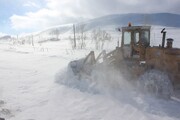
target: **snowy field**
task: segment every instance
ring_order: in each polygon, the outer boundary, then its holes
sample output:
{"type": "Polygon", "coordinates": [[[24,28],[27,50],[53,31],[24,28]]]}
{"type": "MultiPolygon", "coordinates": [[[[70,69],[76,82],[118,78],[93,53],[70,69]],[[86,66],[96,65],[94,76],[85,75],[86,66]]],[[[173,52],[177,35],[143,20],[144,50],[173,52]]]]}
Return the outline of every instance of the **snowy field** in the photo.
{"type": "MultiPolygon", "coordinates": [[[[81,50],[72,50],[68,40],[63,40],[56,42],[47,42],[40,45],[36,45],[33,47],[29,45],[23,45],[13,44],[10,42],[1,41],[0,45],[0,116],[9,120],[180,120],[180,100],[166,100],[141,94],[128,87],[124,86],[121,90],[110,89],[106,86],[100,86],[98,90],[93,89],[92,84],[88,85],[80,81],[73,81],[73,78],[68,77],[67,69],[68,63],[72,60],[78,59],[86,56],[93,47],[88,42],[89,48],[81,50]]],[[[174,47],[180,47],[180,29],[167,28],[167,37],[171,37],[175,39],[174,47]]],[[[152,45],[156,45],[161,44],[161,34],[154,34],[161,31],[162,27],[152,27],[152,45]]],[[[115,37],[115,41],[108,42],[105,46],[106,50],[115,47],[117,41],[115,37]]],[[[120,81],[125,85],[125,80],[120,77],[120,81]]]]}

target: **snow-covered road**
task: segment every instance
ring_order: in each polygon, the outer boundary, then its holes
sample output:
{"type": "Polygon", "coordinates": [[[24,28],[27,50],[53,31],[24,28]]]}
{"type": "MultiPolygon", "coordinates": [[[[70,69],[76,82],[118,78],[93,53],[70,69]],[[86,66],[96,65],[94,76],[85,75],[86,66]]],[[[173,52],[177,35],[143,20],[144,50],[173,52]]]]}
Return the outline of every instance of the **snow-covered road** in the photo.
{"type": "Polygon", "coordinates": [[[71,87],[64,84],[60,84],[61,79],[64,79],[62,74],[69,74],[64,72],[70,60],[79,57],[79,52],[83,56],[88,53],[89,50],[85,51],[74,51],[63,49],[55,52],[53,51],[54,47],[50,48],[48,52],[46,51],[38,51],[33,48],[28,49],[23,49],[23,46],[15,47],[4,47],[4,45],[1,45],[0,54],[0,100],[2,100],[6,103],[0,103],[0,117],[4,117],[8,120],[122,120],[180,120],[180,102],[172,100],[166,100],[154,98],[136,93],[134,91],[124,90],[113,93],[112,92],[100,93],[102,92],[97,93],[78,89],[78,87],[71,87]]]}

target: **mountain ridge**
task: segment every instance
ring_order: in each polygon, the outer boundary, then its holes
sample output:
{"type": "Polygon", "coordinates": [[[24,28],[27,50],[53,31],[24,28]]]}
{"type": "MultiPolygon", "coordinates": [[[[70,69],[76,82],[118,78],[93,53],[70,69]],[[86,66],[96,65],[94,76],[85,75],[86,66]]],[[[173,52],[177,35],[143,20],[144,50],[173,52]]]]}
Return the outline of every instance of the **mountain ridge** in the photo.
{"type": "Polygon", "coordinates": [[[126,14],[113,14],[105,16],[100,17],[98,18],[92,19],[88,21],[90,30],[91,29],[95,26],[99,26],[116,25],[126,25],[130,22],[134,25],[154,25],[170,27],[180,27],[180,16],[179,14],[165,13],[128,13],[126,14]]]}

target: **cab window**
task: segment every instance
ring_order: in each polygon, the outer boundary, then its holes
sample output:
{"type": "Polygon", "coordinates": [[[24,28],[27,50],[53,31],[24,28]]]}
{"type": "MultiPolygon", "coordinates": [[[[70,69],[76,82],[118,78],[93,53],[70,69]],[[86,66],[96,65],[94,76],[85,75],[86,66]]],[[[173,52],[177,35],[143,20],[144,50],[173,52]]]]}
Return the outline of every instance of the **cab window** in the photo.
{"type": "Polygon", "coordinates": [[[141,34],[141,40],[142,44],[146,45],[147,46],[148,46],[150,42],[149,39],[149,31],[142,31],[141,34]]]}
{"type": "Polygon", "coordinates": [[[130,45],[131,41],[131,32],[126,32],[128,31],[124,32],[124,45],[130,45]]]}
{"type": "Polygon", "coordinates": [[[134,42],[136,45],[139,41],[139,32],[135,32],[134,35],[134,42]]]}

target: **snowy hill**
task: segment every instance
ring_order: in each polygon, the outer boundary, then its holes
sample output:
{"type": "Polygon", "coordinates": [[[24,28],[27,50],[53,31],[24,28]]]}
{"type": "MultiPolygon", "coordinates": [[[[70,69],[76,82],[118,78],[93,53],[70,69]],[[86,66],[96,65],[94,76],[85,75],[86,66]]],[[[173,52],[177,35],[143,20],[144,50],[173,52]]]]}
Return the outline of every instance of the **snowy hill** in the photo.
{"type": "Polygon", "coordinates": [[[0,40],[7,40],[11,39],[11,36],[10,35],[6,35],[1,37],[0,36],[0,40]]]}
{"type": "MultiPolygon", "coordinates": [[[[180,16],[179,14],[163,13],[143,14],[140,14],[131,13],[127,14],[114,14],[100,17],[85,21],[84,22],[74,23],[76,27],[76,32],[78,33],[83,26],[83,32],[91,32],[95,29],[100,29],[98,28],[105,30],[109,32],[115,32],[115,29],[122,26],[126,26],[130,21],[132,24],[133,25],[144,25],[159,26],[163,26],[169,28],[173,27],[176,28],[180,28],[180,16]]],[[[42,42],[53,41],[57,41],[61,39],[69,39],[69,38],[73,32],[73,24],[66,24],[68,25],[63,25],[53,26],[50,28],[48,28],[45,30],[40,31],[35,33],[31,33],[23,35],[19,35],[18,41],[27,41],[29,44],[30,42],[30,41],[34,40],[34,42],[42,42]]],[[[1,33],[0,35],[2,39],[3,34],[1,33]]]]}
{"type": "MultiPolygon", "coordinates": [[[[180,27],[180,16],[179,14],[163,13],[145,14],[140,14],[131,13],[127,14],[115,14],[104,16],[97,18],[78,23],[74,23],[76,26],[77,31],[79,30],[78,26],[80,26],[84,25],[85,27],[85,31],[92,30],[96,28],[102,27],[115,26],[113,27],[123,26],[127,25],[130,21],[133,25],[149,25],[156,26],[175,27],[180,27]]],[[[57,34],[55,33],[63,34],[65,33],[73,30],[73,24],[70,24],[66,25],[61,25],[52,27],[37,33],[35,34],[37,35],[50,34],[48,35],[57,34]]]]}
{"type": "MultiPolygon", "coordinates": [[[[91,32],[95,29],[102,29],[108,32],[117,32],[115,29],[122,26],[126,26],[130,21],[133,25],[144,25],[159,26],[163,26],[169,28],[173,27],[175,28],[179,28],[180,26],[180,15],[176,14],[165,13],[147,14],[137,14],[132,13],[128,14],[117,14],[105,16],[93,19],[75,24],[76,32],[76,33],[80,33],[82,30],[83,28],[83,32],[91,32]]],[[[19,40],[22,41],[28,41],[26,42],[30,43],[30,41],[34,40],[34,42],[41,42],[54,41],[58,41],[62,39],[70,39],[68,38],[72,37],[73,29],[73,24],[68,24],[66,25],[61,25],[52,27],[42,31],[26,35],[21,36],[19,40]]]]}

